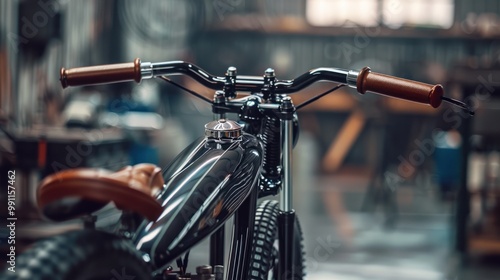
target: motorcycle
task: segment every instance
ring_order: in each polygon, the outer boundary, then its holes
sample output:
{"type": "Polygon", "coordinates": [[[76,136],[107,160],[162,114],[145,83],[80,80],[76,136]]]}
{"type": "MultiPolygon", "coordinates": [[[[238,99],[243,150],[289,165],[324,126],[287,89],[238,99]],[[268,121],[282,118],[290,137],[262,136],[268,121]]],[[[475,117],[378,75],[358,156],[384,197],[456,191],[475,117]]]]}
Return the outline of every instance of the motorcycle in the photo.
{"type": "Polygon", "coordinates": [[[19,279],[284,279],[303,279],[305,272],[301,228],[292,204],[292,151],[299,134],[297,110],[344,86],[355,88],[361,95],[368,91],[438,107],[445,101],[467,109],[465,103],[443,96],[443,86],[426,84],[373,72],[367,66],[360,71],[332,68],[315,68],[292,80],[278,80],[273,69],[268,68],[262,76],[239,76],[235,67],[229,67],[224,76],[215,76],[188,62],[178,61],[153,63],[136,60],[130,63],[62,69],[60,80],[63,87],[131,81],[140,82],[145,79],[160,78],[211,104],[214,120],[205,125],[205,133],[181,152],[163,172],[159,167],[148,164],[129,166],[117,172],[95,169],[78,169],[61,171],[45,178],[40,184],[37,195],[39,208],[46,217],[59,221],[85,216],[85,229],[66,233],[37,243],[18,258],[15,274],[6,273],[19,279]],[[91,214],[112,201],[122,212],[117,229],[111,232],[95,229],[95,217],[91,214]],[[209,265],[199,266],[194,274],[186,272],[190,249],[206,238],[210,238],[209,265]],[[295,106],[290,95],[319,81],[328,81],[338,83],[333,88],[295,106]],[[168,76],[184,74],[215,92],[212,100],[173,81],[168,76]],[[234,221],[228,262],[224,261],[225,224],[233,216],[234,221]],[[229,113],[237,113],[238,121],[226,118],[229,113]],[[279,194],[279,200],[257,200],[279,194]]]}

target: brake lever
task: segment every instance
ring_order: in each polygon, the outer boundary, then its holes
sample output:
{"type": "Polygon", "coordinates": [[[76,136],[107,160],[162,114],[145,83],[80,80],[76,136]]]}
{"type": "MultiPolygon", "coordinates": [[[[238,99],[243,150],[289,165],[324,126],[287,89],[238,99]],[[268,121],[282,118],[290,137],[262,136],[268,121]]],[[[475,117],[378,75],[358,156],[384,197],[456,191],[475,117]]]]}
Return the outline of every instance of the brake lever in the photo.
{"type": "Polygon", "coordinates": [[[448,97],[442,96],[442,100],[447,102],[451,104],[459,107],[463,109],[468,112],[472,117],[473,115],[474,117],[475,113],[468,105],[461,101],[454,99],[448,97]]]}

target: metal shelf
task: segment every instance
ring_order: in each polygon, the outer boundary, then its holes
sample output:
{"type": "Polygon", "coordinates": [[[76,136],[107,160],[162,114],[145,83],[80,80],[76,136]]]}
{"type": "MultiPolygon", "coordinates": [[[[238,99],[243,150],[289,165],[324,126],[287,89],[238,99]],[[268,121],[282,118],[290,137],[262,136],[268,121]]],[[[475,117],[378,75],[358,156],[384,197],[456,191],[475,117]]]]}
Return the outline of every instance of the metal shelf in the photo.
{"type": "Polygon", "coordinates": [[[233,15],[227,17],[224,21],[216,22],[207,26],[203,31],[208,32],[249,32],[279,35],[325,36],[332,37],[344,36],[348,37],[355,36],[364,36],[381,38],[428,39],[449,39],[472,40],[493,40],[500,39],[500,30],[495,30],[488,33],[477,30],[470,32],[461,27],[460,23],[456,23],[449,29],[445,29],[422,26],[423,27],[402,27],[397,29],[393,29],[385,26],[371,27],[365,27],[361,26],[349,27],[336,26],[332,27],[318,27],[309,25],[305,20],[295,17],[277,17],[271,18],[253,15],[233,15]]]}

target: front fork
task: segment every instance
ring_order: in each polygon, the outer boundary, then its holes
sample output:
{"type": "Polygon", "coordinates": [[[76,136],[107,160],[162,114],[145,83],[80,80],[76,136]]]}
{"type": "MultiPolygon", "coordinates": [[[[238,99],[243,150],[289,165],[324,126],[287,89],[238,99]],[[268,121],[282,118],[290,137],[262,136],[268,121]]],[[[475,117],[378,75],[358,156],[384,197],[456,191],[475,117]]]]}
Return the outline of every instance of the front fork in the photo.
{"type": "MultiPolygon", "coordinates": [[[[292,183],[292,163],[294,118],[295,108],[289,96],[284,96],[281,100],[278,114],[280,121],[281,146],[282,162],[282,180],[279,205],[278,224],[279,262],[278,275],[277,280],[301,279],[301,275],[296,275],[294,260],[294,244],[295,212],[292,206],[293,202],[292,183]]],[[[236,215],[236,221],[239,217],[247,223],[235,224],[236,234],[232,237],[237,239],[232,241],[233,245],[228,276],[228,279],[243,279],[247,272],[245,264],[249,263],[249,257],[248,244],[245,245],[245,241],[251,240],[252,236],[253,222],[252,218],[255,213],[256,196],[248,199],[247,207],[251,208],[253,201],[253,209],[247,209],[248,211],[239,211],[236,215]]],[[[222,264],[223,249],[219,246],[223,243],[223,229],[211,236],[211,256],[210,261],[212,265],[218,264],[222,264]]],[[[214,103],[223,103],[224,97],[223,92],[218,92],[215,97],[214,103]]],[[[214,119],[226,118],[224,113],[214,113],[214,119]]]]}
{"type": "Polygon", "coordinates": [[[294,232],[295,212],[292,206],[293,202],[292,181],[292,162],[293,140],[293,117],[295,110],[291,98],[287,96],[282,99],[280,108],[281,118],[280,116],[281,136],[282,168],[282,189],[280,193],[280,197],[278,220],[279,259],[279,273],[277,279],[281,280],[296,279],[301,279],[295,276],[294,257],[294,232]]]}

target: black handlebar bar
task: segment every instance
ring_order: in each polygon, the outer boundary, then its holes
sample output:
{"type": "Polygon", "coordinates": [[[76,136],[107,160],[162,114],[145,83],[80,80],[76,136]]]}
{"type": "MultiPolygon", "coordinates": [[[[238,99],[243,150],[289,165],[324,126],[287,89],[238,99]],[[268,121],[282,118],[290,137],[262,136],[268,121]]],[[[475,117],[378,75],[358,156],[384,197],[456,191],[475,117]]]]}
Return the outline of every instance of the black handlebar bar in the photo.
{"type": "MultiPolygon", "coordinates": [[[[139,67],[129,64],[114,64],[126,70],[119,73],[123,78],[117,77],[117,68],[109,67],[113,65],[84,67],[65,70],[64,67],[61,71],[61,80],[63,87],[103,83],[108,83],[135,80],[136,81],[157,77],[179,74],[187,75],[206,87],[215,90],[222,90],[226,84],[227,77],[214,76],[201,68],[191,63],[182,61],[176,61],[153,63],[139,61],[139,67]],[[88,73],[86,80],[81,78],[81,74],[88,73]],[[128,75],[123,74],[128,70],[128,75]],[[109,76],[109,80],[104,78],[109,76]],[[139,80],[135,77],[140,77],[139,80]]],[[[320,80],[327,80],[340,83],[345,83],[349,71],[335,68],[317,68],[301,75],[295,79],[291,80],[281,80],[274,83],[276,93],[294,93],[320,80]]],[[[235,76],[235,90],[240,91],[260,91],[264,87],[265,81],[264,77],[254,76],[235,76]]]]}

